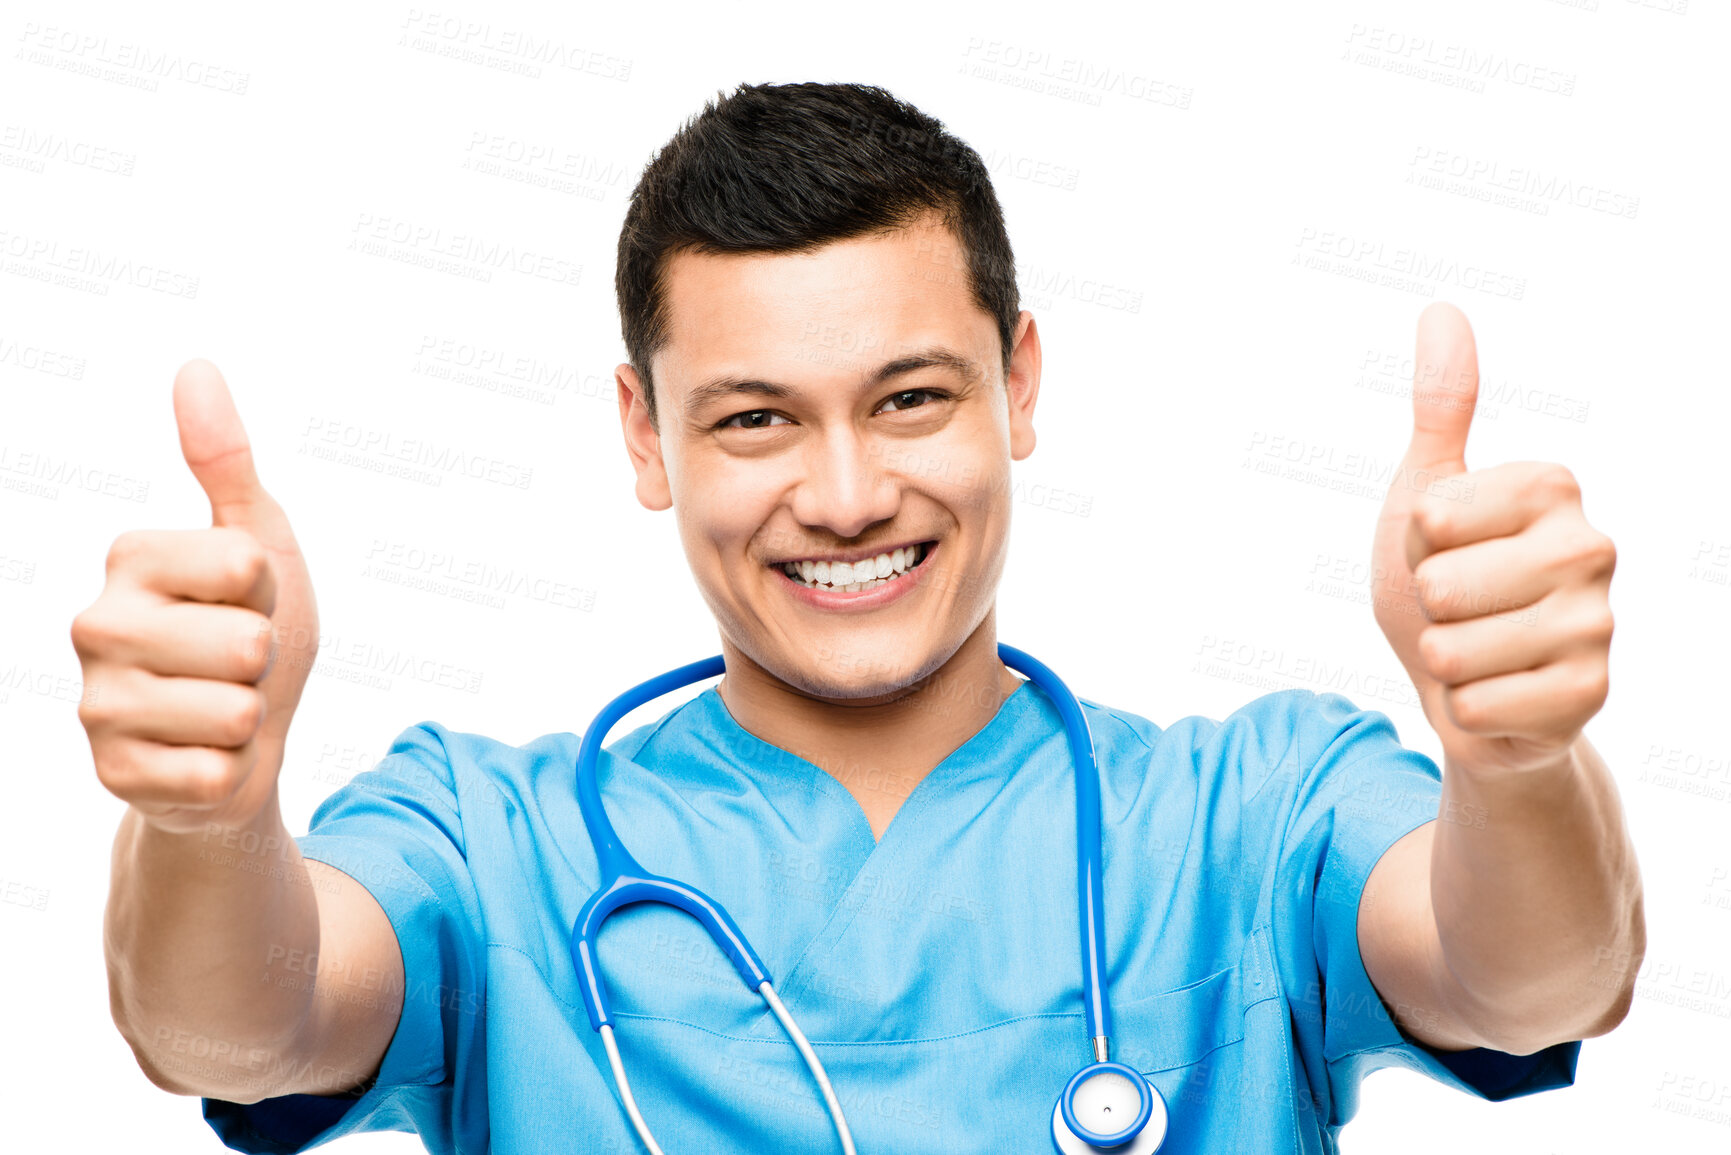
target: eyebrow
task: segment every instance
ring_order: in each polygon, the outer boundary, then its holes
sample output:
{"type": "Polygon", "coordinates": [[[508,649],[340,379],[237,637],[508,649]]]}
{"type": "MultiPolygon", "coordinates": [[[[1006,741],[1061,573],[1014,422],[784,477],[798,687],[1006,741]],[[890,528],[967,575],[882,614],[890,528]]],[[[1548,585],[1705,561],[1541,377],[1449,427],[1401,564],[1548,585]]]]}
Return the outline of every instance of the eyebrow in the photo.
{"type": "MultiPolygon", "coordinates": [[[[968,358],[941,347],[930,347],[884,363],[877,368],[865,383],[866,388],[875,387],[899,375],[934,366],[953,368],[971,381],[983,376],[979,364],[968,358]]],[[[723,375],[709,380],[693,388],[687,397],[687,408],[694,409],[731,397],[743,395],[781,399],[792,397],[796,390],[784,384],[735,375],[723,375]]]]}

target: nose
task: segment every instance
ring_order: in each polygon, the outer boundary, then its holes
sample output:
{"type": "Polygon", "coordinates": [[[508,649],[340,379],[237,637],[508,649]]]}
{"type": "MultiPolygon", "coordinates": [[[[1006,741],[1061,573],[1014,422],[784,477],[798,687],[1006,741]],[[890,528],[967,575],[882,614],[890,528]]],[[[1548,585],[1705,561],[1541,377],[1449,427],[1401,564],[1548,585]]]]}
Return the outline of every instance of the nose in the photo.
{"type": "Polygon", "coordinates": [[[839,538],[853,538],[875,523],[893,518],[899,509],[900,488],[892,471],[884,467],[881,452],[854,428],[841,428],[809,443],[803,464],[804,474],[794,491],[790,511],[803,526],[825,529],[839,538]]]}

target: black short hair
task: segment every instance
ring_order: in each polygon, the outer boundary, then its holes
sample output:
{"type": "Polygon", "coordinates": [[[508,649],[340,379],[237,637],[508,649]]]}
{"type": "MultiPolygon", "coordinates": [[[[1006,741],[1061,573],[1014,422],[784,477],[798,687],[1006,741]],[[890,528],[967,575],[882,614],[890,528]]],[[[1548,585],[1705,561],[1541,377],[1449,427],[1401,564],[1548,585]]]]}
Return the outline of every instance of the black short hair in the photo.
{"type": "Polygon", "coordinates": [[[838,241],[904,226],[934,212],[955,236],[964,254],[973,299],[997,322],[1007,377],[1019,301],[1013,253],[989,173],[978,153],[937,121],[879,87],[847,83],[794,83],[778,85],[740,85],[689,119],[647,165],[632,193],[618,243],[615,283],[627,356],[643,382],[650,421],[657,418],[650,362],[668,338],[662,275],[671,257],[684,250],[705,253],[802,252],[838,241]]]}

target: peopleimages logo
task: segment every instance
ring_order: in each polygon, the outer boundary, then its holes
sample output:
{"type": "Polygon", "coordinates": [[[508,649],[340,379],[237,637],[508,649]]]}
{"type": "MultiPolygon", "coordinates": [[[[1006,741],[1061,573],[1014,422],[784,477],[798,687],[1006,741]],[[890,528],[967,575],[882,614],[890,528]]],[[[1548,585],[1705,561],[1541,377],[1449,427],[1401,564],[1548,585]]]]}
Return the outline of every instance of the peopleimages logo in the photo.
{"type": "Polygon", "coordinates": [[[538,79],[542,66],[623,82],[629,81],[634,61],[525,29],[494,25],[488,21],[478,21],[410,7],[401,23],[400,46],[538,79]]]}
{"type": "Polygon", "coordinates": [[[110,285],[123,284],[189,300],[197,298],[200,279],[185,272],[143,262],[136,262],[119,254],[85,246],[62,246],[59,240],[0,230],[0,255],[7,259],[5,272],[47,282],[60,280],[71,287],[106,295],[110,285]]]}
{"type": "Polygon", "coordinates": [[[0,335],[0,365],[9,365],[50,376],[79,380],[83,378],[86,365],[85,358],[44,348],[0,335]]]}
{"type": "Polygon", "coordinates": [[[450,233],[440,227],[362,212],[352,228],[348,248],[356,252],[451,273],[482,281],[490,281],[494,270],[505,270],[556,284],[575,286],[581,281],[582,265],[532,248],[499,242],[470,233],[450,233]]]}
{"type": "Polygon", "coordinates": [[[54,500],[59,498],[60,487],[108,496],[120,500],[142,503],[148,500],[150,484],[148,480],[138,479],[109,470],[90,467],[71,459],[47,453],[0,444],[0,487],[54,500]]]}
{"type": "Polygon", "coordinates": [[[17,38],[24,46],[18,58],[64,70],[122,83],[149,91],[156,91],[160,80],[171,80],[232,95],[245,95],[251,74],[126,41],[111,43],[109,37],[28,21],[17,38]]]}
{"type": "Polygon", "coordinates": [[[1493,50],[1483,50],[1459,44],[1440,43],[1428,36],[1354,23],[1350,29],[1342,59],[1358,64],[1481,93],[1489,80],[1563,96],[1572,96],[1577,75],[1534,64],[1493,50]]]}
{"type": "Polygon", "coordinates": [[[1109,65],[1004,41],[971,37],[963,53],[963,74],[1095,106],[1102,104],[1104,95],[1113,95],[1182,110],[1190,107],[1194,89],[1159,78],[1151,73],[1109,65]]]}
{"type": "Polygon", "coordinates": [[[1541,215],[1549,215],[1551,205],[1562,204],[1619,218],[1635,219],[1641,198],[1522,165],[1509,165],[1500,161],[1418,144],[1405,182],[1436,190],[1450,192],[1541,215]]]}
{"type": "Polygon", "coordinates": [[[132,176],[136,162],[136,155],[52,132],[41,132],[12,122],[0,129],[0,165],[24,167],[31,171],[42,172],[49,161],[121,176],[132,176]]]}
{"type": "Polygon", "coordinates": [[[1396,279],[1397,287],[1416,286],[1434,290],[1437,285],[1448,285],[1515,301],[1523,300],[1527,279],[1455,258],[1429,254],[1411,247],[1391,247],[1383,241],[1304,226],[1295,245],[1300,251],[1290,263],[1309,268],[1320,267],[1314,262],[1332,259],[1336,264],[1322,271],[1342,272],[1378,283],[1385,277],[1396,279]]]}
{"type": "Polygon", "coordinates": [[[533,468],[419,438],[404,438],[389,430],[373,429],[337,419],[311,417],[307,422],[300,452],[312,457],[440,485],[445,476],[453,474],[519,489],[529,489],[533,475],[533,468]]]}

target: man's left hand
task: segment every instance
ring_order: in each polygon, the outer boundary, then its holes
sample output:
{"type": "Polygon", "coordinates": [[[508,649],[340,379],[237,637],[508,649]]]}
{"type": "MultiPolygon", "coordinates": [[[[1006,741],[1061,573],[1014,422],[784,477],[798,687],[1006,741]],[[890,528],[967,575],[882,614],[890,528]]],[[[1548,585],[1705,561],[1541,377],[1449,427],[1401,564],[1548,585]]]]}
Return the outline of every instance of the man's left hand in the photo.
{"type": "Polygon", "coordinates": [[[1411,443],[1389,486],[1373,541],[1374,616],[1420,694],[1426,717],[1441,738],[1447,762],[1472,771],[1515,771],[1548,767],[1566,760],[1584,725],[1606,701],[1613,620],[1607,596],[1616,558],[1613,542],[1586,521],[1575,476],[1562,465],[1524,461],[1468,472],[1463,453],[1479,390],[1476,346],[1468,321],[1456,307],[1440,302],[1427,307],[1419,318],[1413,389],[1414,425],[1411,443]]]}

